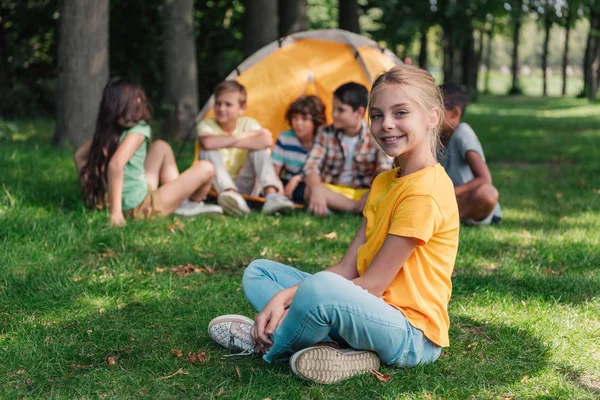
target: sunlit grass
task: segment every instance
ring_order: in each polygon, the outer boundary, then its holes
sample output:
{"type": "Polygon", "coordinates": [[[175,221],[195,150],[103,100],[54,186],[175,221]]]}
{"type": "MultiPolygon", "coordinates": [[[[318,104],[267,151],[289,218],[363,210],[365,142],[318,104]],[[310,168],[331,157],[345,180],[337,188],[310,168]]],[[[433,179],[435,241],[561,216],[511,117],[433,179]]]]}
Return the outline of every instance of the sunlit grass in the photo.
{"type": "MultiPolygon", "coordinates": [[[[106,211],[89,212],[81,204],[70,148],[52,149],[49,144],[54,124],[50,121],[14,121],[15,129],[0,138],[0,388],[1,398],[206,398],[307,399],[317,398],[448,399],[593,399],[600,395],[600,162],[600,106],[575,99],[482,96],[480,104],[470,104],[466,117],[482,141],[505,216],[500,226],[481,228],[462,227],[450,305],[451,345],[436,363],[408,370],[381,368],[393,378],[385,385],[369,374],[334,386],[321,386],[298,380],[285,364],[267,365],[258,357],[224,358],[226,352],[212,344],[205,331],[209,320],[223,313],[254,314],[241,289],[241,271],[254,258],[272,258],[314,273],[340,259],[360,220],[352,215],[338,215],[323,220],[301,213],[285,217],[271,217],[255,214],[245,218],[211,217],[193,219],[165,218],[148,221],[132,221],[123,229],[108,228],[106,211]],[[188,263],[213,270],[178,277],[170,268],[188,263]],[[204,351],[210,358],[208,364],[194,365],[185,360],[190,351],[204,351]],[[335,241],[324,235],[337,232],[335,241]],[[183,358],[170,353],[181,349],[183,358]]],[[[193,150],[188,145],[179,166],[187,166],[193,150]]]]}

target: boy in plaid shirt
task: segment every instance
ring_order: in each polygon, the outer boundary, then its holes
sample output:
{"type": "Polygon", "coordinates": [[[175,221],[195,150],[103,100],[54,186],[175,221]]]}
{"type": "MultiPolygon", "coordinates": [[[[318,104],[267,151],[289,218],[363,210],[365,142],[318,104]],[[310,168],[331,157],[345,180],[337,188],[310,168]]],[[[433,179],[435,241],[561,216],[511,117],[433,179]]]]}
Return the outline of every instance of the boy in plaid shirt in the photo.
{"type": "Polygon", "coordinates": [[[363,118],[368,103],[368,89],[359,83],[349,82],[339,87],[334,93],[332,116],[333,124],[318,131],[303,170],[305,178],[309,211],[318,216],[324,216],[331,210],[362,213],[372,181],[378,173],[392,168],[392,161],[377,145],[369,133],[367,125],[363,118]]]}

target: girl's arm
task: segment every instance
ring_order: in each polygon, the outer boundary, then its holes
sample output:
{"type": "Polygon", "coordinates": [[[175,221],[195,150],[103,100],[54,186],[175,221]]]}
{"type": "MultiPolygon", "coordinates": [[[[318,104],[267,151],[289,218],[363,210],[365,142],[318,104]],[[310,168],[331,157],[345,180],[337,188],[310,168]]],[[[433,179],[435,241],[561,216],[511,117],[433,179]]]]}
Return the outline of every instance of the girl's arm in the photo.
{"type": "Polygon", "coordinates": [[[108,165],[108,189],[110,213],[110,221],[111,225],[124,225],[125,222],[122,211],[122,188],[124,176],[124,166],[131,158],[135,152],[142,144],[146,138],[144,135],[131,133],[119,144],[108,165]]]}
{"type": "Polygon", "coordinates": [[[80,173],[82,168],[87,162],[93,138],[86,142],[75,152],[74,156],[74,160],[78,173],[80,173]]]}
{"type": "Polygon", "coordinates": [[[365,273],[361,276],[353,280],[354,283],[378,297],[381,297],[384,292],[389,286],[407,260],[417,247],[419,239],[388,234],[383,244],[365,273]]]}
{"type": "Polygon", "coordinates": [[[349,280],[353,280],[358,277],[357,264],[357,254],[359,247],[363,245],[366,241],[366,218],[363,217],[361,223],[357,232],[340,262],[326,269],[326,271],[337,273],[349,280]]]}

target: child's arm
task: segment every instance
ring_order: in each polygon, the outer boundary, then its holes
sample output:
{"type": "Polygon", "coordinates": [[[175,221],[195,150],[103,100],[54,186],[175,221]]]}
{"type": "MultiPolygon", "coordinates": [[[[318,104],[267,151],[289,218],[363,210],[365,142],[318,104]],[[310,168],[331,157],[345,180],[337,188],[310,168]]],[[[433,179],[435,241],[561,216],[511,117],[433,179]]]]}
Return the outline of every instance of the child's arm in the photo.
{"type": "Polygon", "coordinates": [[[389,286],[407,260],[414,251],[420,240],[413,238],[388,234],[384,242],[369,267],[363,275],[354,279],[353,282],[357,285],[368,291],[379,298],[389,286]]]}
{"type": "Polygon", "coordinates": [[[125,165],[131,158],[135,152],[142,144],[147,137],[141,134],[131,133],[119,144],[108,165],[108,189],[110,213],[110,224],[114,226],[125,225],[122,209],[122,190],[124,175],[124,169],[125,165]]]}
{"type": "Polygon", "coordinates": [[[258,129],[260,130],[245,132],[234,136],[222,135],[213,135],[209,133],[200,133],[199,138],[201,147],[206,150],[216,150],[224,148],[236,148],[252,150],[261,150],[271,147],[272,143],[272,134],[265,128],[258,129]]]}
{"type": "Polygon", "coordinates": [[[74,154],[74,160],[78,173],[80,173],[83,166],[87,163],[88,159],[89,153],[93,139],[90,139],[82,145],[74,154]]]}
{"type": "Polygon", "coordinates": [[[362,221],[356,234],[349,246],[341,261],[338,263],[326,269],[326,270],[340,275],[349,280],[352,280],[358,278],[357,263],[357,254],[358,250],[366,241],[366,229],[367,221],[363,216],[362,221]]]}
{"type": "Polygon", "coordinates": [[[326,196],[323,192],[325,188],[321,180],[321,172],[323,167],[327,143],[327,139],[324,132],[319,132],[314,141],[312,149],[308,156],[303,169],[305,176],[305,184],[310,189],[309,206],[310,211],[317,215],[322,216],[326,215],[327,205],[327,201],[326,196]]]}
{"type": "Polygon", "coordinates": [[[478,152],[472,150],[466,152],[465,159],[474,175],[474,179],[464,184],[455,187],[455,194],[457,198],[469,192],[485,183],[486,184],[492,184],[491,174],[487,165],[483,158],[482,158],[478,152]]]}

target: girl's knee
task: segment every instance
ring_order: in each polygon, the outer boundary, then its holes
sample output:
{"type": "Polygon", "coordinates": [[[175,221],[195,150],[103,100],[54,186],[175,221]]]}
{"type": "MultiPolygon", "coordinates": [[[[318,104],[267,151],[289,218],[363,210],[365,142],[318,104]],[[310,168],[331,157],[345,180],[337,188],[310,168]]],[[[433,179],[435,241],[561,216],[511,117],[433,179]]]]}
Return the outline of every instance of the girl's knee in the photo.
{"type": "Polygon", "coordinates": [[[172,150],[170,146],[166,141],[160,139],[153,141],[150,145],[152,149],[156,150],[160,150],[162,152],[171,152],[172,150]]]}
{"type": "Polygon", "coordinates": [[[264,262],[269,260],[258,259],[253,261],[245,268],[242,279],[242,283],[243,287],[249,280],[256,278],[261,277],[265,275],[264,270],[264,262]]]}
{"type": "Polygon", "coordinates": [[[299,287],[294,300],[322,303],[321,302],[326,301],[327,297],[334,292],[332,289],[341,283],[339,279],[346,279],[339,275],[331,272],[322,271],[306,278],[299,287]]]}
{"type": "Polygon", "coordinates": [[[209,161],[204,160],[200,160],[195,164],[195,168],[204,172],[212,176],[214,176],[215,172],[215,168],[213,164],[209,161]]]}

